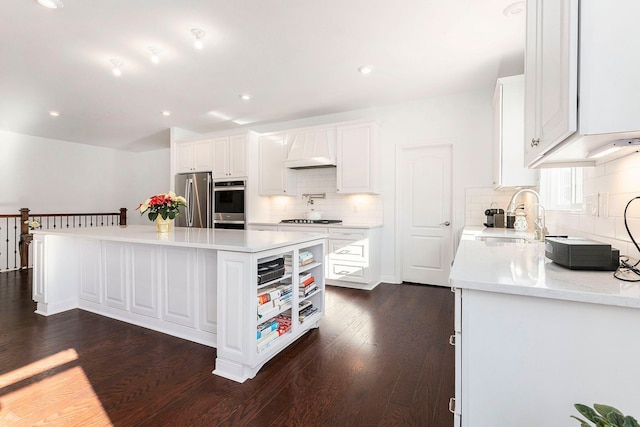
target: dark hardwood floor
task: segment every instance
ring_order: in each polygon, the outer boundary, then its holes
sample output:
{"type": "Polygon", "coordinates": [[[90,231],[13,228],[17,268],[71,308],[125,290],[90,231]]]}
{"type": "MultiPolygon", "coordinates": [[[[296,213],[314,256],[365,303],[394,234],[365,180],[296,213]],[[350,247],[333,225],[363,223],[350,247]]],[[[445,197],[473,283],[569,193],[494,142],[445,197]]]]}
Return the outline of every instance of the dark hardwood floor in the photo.
{"type": "Polygon", "coordinates": [[[447,427],[453,424],[453,416],[448,410],[448,399],[454,395],[454,349],[447,342],[453,328],[453,295],[448,288],[405,284],[401,285],[381,284],[371,292],[332,287],[327,290],[327,311],[320,328],[310,332],[263,367],[255,378],[240,384],[212,375],[215,359],[215,349],[79,310],[74,310],[48,317],[34,314],[35,305],[31,299],[31,271],[0,273],[0,425],[117,426],[400,426],[447,427]]]}

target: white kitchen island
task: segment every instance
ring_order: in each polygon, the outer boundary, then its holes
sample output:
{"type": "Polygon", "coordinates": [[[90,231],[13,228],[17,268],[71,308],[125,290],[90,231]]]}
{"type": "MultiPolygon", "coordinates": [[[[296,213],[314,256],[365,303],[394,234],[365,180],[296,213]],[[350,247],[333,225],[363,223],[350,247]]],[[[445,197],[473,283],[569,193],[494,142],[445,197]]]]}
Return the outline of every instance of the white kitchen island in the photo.
{"type": "Polygon", "coordinates": [[[35,231],[33,241],[34,255],[33,298],[37,303],[36,313],[46,316],[78,308],[217,348],[215,374],[240,382],[253,377],[265,363],[310,329],[318,326],[324,312],[324,259],[326,235],[315,233],[300,233],[178,228],[167,234],[158,234],[153,226],[131,226],[35,231]],[[256,326],[265,320],[257,318],[258,290],[283,283],[293,287],[292,303],[277,313],[291,316],[292,328],[261,351],[257,349],[256,326]],[[296,260],[302,250],[313,254],[314,262],[301,267],[295,262],[283,277],[258,285],[257,264],[287,254],[296,260]],[[319,290],[307,297],[319,311],[301,321],[298,315],[298,279],[301,272],[312,272],[319,290]]]}
{"type": "MultiPolygon", "coordinates": [[[[519,234],[511,230],[465,229],[456,256],[449,280],[456,293],[455,335],[452,341],[456,347],[456,395],[452,405],[457,425],[476,427],[505,426],[561,426],[580,425],[569,415],[579,415],[572,405],[579,403],[590,405],[596,403],[609,404],[629,415],[640,417],[640,363],[638,357],[640,353],[640,284],[615,280],[611,272],[573,271],[558,265],[545,258],[544,243],[522,240],[517,243],[501,242],[500,237],[514,237],[519,234]],[[479,235],[499,237],[483,241],[475,238],[479,235]]],[[[522,233],[524,239],[531,237],[522,233]]]]}

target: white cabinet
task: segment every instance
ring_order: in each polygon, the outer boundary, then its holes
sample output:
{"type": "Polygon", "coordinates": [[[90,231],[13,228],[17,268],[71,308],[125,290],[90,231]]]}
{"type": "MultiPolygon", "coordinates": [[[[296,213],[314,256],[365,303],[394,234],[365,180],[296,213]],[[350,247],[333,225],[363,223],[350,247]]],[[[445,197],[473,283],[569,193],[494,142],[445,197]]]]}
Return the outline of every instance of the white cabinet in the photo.
{"type": "Polygon", "coordinates": [[[498,79],[495,89],[494,96],[494,182],[494,188],[511,187],[537,186],[538,171],[524,167],[524,86],[525,82],[524,75],[518,75],[498,79]]]}
{"type": "Polygon", "coordinates": [[[526,124],[525,139],[526,163],[530,164],[577,130],[577,121],[578,0],[532,0],[527,2],[527,29],[525,73],[526,77],[526,124]]]}
{"type": "Polygon", "coordinates": [[[380,176],[380,157],[377,125],[373,122],[337,126],[337,193],[342,194],[379,194],[380,176]]]}
{"type": "Polygon", "coordinates": [[[638,408],[639,394],[636,380],[640,375],[640,365],[627,355],[640,353],[640,341],[628,338],[635,335],[640,319],[640,309],[634,308],[463,289],[456,293],[456,322],[462,323],[456,330],[456,396],[454,406],[455,419],[465,427],[509,425],[553,426],[568,425],[565,421],[571,415],[578,415],[572,406],[576,403],[588,404],[606,402],[627,413],[638,408]],[[601,337],[607,344],[603,345],[593,337],[601,337]]]}
{"type": "Polygon", "coordinates": [[[181,173],[211,171],[213,166],[212,148],[212,144],[211,140],[204,140],[200,141],[192,141],[176,143],[176,172],[181,173]]]}
{"type": "Polygon", "coordinates": [[[637,18],[640,14],[640,3],[630,0],[620,0],[613,3],[590,0],[529,0],[527,4],[527,31],[525,77],[525,164],[531,167],[557,164],[593,165],[595,160],[587,158],[588,152],[610,141],[640,136],[640,106],[630,94],[640,93],[640,82],[634,71],[640,64],[640,51],[635,48],[640,40],[635,27],[637,18]]]}
{"type": "Polygon", "coordinates": [[[243,177],[247,176],[247,137],[245,133],[241,135],[225,136],[217,137],[212,139],[213,160],[212,169],[212,176],[214,179],[221,178],[230,178],[243,177]]]}
{"type": "Polygon", "coordinates": [[[339,286],[370,290],[376,287],[380,282],[380,257],[381,245],[379,228],[363,229],[337,228],[329,228],[327,275],[327,283],[339,286]]]}
{"type": "Polygon", "coordinates": [[[296,183],[294,171],[285,167],[284,162],[287,157],[288,147],[286,133],[263,134],[259,138],[259,194],[263,196],[276,195],[281,195],[296,196],[296,183]]]}

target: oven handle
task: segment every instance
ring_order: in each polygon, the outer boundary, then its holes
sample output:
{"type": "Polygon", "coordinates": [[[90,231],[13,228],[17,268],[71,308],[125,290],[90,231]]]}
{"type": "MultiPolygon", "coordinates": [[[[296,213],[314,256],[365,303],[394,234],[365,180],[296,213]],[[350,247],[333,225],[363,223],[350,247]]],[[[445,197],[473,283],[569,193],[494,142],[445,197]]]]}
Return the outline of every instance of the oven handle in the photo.
{"type": "Polygon", "coordinates": [[[243,186],[232,186],[228,187],[214,187],[214,192],[221,191],[234,191],[245,190],[245,187],[243,186]]]}

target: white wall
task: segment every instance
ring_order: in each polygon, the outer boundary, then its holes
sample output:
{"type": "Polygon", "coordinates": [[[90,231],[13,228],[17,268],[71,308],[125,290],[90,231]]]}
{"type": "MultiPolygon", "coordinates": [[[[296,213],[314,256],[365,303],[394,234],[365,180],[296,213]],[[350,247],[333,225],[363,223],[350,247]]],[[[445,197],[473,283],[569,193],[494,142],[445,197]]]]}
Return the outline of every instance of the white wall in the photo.
{"type": "MultiPolygon", "coordinates": [[[[609,208],[600,212],[599,216],[592,216],[586,205],[581,212],[547,212],[546,218],[548,228],[551,234],[564,234],[589,238],[609,244],[620,250],[621,255],[625,254],[638,259],[640,255],[632,243],[624,225],[623,215],[625,207],[629,201],[640,194],[640,154],[636,153],[632,155],[608,162],[595,167],[584,168],[583,185],[584,196],[599,195],[601,199],[608,200],[605,204],[609,208]]],[[[640,242],[640,200],[635,200],[630,204],[627,216],[630,230],[636,241],[640,242]]]]}
{"type": "Polygon", "coordinates": [[[145,223],[135,208],[151,194],[168,191],[169,149],[137,153],[128,152],[98,147],[0,131],[0,213],[7,214],[19,213],[19,209],[25,207],[36,213],[116,212],[122,207],[127,207],[129,223],[145,223]]]}

